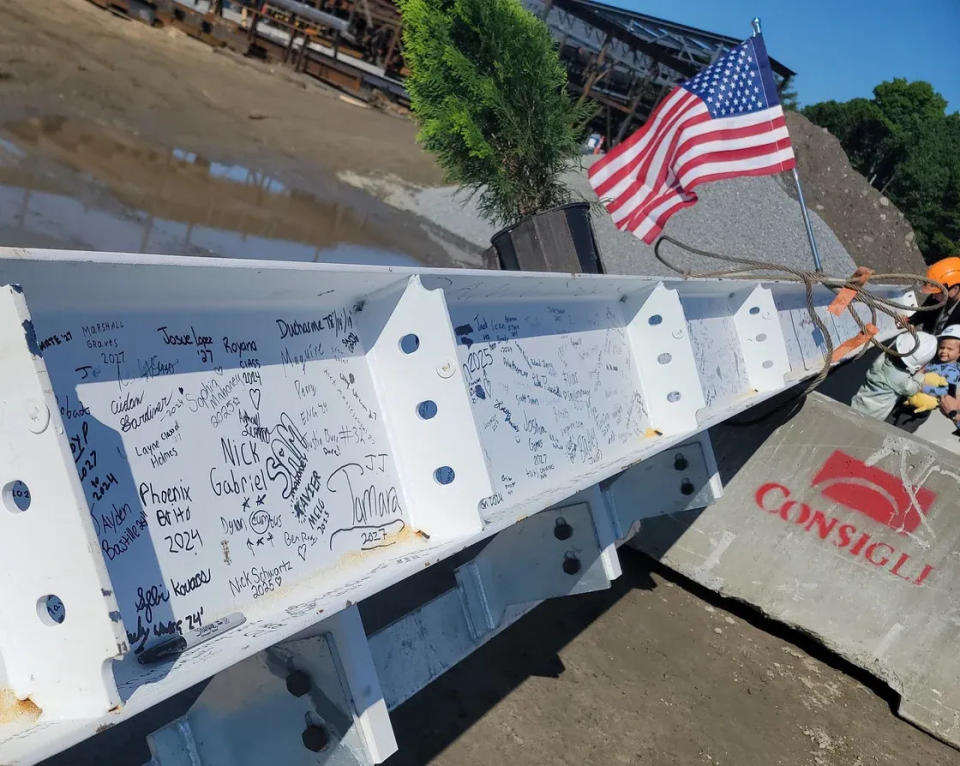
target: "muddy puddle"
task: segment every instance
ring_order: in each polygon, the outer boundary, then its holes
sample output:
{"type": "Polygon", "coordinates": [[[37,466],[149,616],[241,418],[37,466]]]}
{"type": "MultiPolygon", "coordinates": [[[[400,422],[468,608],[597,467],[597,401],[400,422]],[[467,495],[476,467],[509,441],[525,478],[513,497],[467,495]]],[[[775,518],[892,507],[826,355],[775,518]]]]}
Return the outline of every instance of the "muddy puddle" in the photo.
{"type": "Polygon", "coordinates": [[[0,245],[278,260],[399,265],[416,265],[418,261],[399,250],[394,242],[354,206],[321,199],[298,190],[255,168],[219,163],[184,150],[153,147],[95,125],[59,118],[44,118],[0,125],[0,245]]]}

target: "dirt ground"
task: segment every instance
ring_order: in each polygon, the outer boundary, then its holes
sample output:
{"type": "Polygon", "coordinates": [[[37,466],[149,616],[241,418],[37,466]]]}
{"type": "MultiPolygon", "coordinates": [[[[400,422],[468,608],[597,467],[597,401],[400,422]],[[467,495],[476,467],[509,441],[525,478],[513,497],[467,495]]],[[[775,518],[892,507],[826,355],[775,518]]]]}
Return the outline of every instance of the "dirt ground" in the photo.
{"type": "MultiPolygon", "coordinates": [[[[400,747],[386,766],[487,766],[491,764],[628,764],[640,766],[875,766],[952,766],[960,763],[960,753],[897,718],[891,710],[896,698],[886,687],[794,631],[767,620],[749,607],[721,598],[673,574],[641,554],[626,548],[620,550],[624,573],[608,590],[546,602],[390,714],[400,747]]],[[[143,737],[183,711],[197,694],[196,690],[138,716],[45,762],[43,766],[138,766],[150,759],[143,737]]]]}
{"type": "Polygon", "coordinates": [[[294,164],[334,171],[349,169],[359,173],[391,173],[421,186],[439,182],[440,173],[433,161],[414,144],[415,127],[410,120],[363,106],[310,78],[208,46],[174,30],[150,28],[138,22],[118,18],[82,0],[5,0],[0,13],[0,116],[5,121],[54,116],[85,120],[167,146],[178,146],[217,159],[227,154],[232,162],[253,166],[265,154],[272,160],[284,158],[294,164]]]}
{"type": "Polygon", "coordinates": [[[56,221],[37,222],[51,205],[48,196],[25,200],[0,219],[0,244],[219,255],[237,251],[235,237],[220,237],[220,247],[166,239],[152,224],[190,226],[311,246],[320,250],[314,260],[330,260],[323,251],[340,244],[403,254],[415,262],[438,266],[482,266],[482,249],[415,215],[399,210],[337,178],[346,170],[365,178],[387,177],[414,190],[439,183],[442,175],[432,159],[417,146],[413,120],[372,108],[308,77],[201,43],[174,29],[153,28],[109,13],[83,0],[10,0],[0,5],[0,188],[25,190],[80,202],[86,208],[109,210],[114,217],[141,219],[143,235],[107,238],[88,222],[62,233],[56,221]]]}
{"type": "MultiPolygon", "coordinates": [[[[926,267],[923,257],[917,246],[913,229],[906,217],[861,175],[853,169],[839,141],[826,130],[812,123],[799,113],[786,112],[787,126],[797,159],[797,169],[802,181],[806,204],[824,219],[857,264],[873,268],[876,272],[922,274],[926,267]]],[[[787,193],[795,197],[795,188],[786,175],[776,177],[787,193]]]]}
{"type": "Polygon", "coordinates": [[[635,551],[621,549],[624,574],[609,591],[547,602],[392,714],[401,749],[389,766],[424,763],[468,765],[522,763],[772,766],[939,765],[960,763],[959,753],[893,716],[886,688],[801,636],[759,616],[756,612],[683,581],[635,551]]]}
{"type": "MultiPolygon", "coordinates": [[[[116,207],[116,220],[137,217],[134,236],[149,250],[161,222],[174,222],[189,235],[193,226],[229,231],[240,237],[286,238],[319,249],[341,242],[406,253],[425,263],[469,264],[476,252],[337,180],[336,173],[384,174],[418,185],[438,184],[441,175],[431,159],[416,147],[412,122],[357,104],[305,77],[212,49],[177,33],[117,18],[81,0],[5,0],[0,6],[0,133],[15,143],[5,149],[14,159],[0,164],[0,190],[23,190],[19,218],[0,230],[0,244],[89,244],[85,233],[64,234],[25,228],[27,213],[41,196],[67,195],[87,206],[116,207]],[[237,184],[233,169],[253,170],[255,190],[237,184]]],[[[401,749],[390,764],[586,763],[847,766],[851,764],[960,764],[960,754],[894,717],[885,688],[797,635],[656,570],[637,554],[623,553],[625,573],[609,591],[546,603],[399,709],[393,715],[401,749]]],[[[163,722],[163,710],[155,710],[109,731],[110,746],[92,740],[50,761],[59,764],[142,763],[149,758],[142,736],[163,722]]],[[[57,225],[55,211],[37,226],[57,225]]]]}

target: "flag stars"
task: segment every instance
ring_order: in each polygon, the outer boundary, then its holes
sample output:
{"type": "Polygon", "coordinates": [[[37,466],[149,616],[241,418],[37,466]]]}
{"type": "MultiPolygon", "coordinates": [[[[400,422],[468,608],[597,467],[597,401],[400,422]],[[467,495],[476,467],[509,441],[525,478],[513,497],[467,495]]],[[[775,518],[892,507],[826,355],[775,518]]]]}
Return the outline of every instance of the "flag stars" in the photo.
{"type": "Polygon", "coordinates": [[[759,71],[752,55],[752,46],[747,43],[733,49],[718,61],[693,76],[686,84],[687,89],[699,97],[712,115],[732,116],[757,111],[766,107],[762,87],[758,79],[759,71]]]}

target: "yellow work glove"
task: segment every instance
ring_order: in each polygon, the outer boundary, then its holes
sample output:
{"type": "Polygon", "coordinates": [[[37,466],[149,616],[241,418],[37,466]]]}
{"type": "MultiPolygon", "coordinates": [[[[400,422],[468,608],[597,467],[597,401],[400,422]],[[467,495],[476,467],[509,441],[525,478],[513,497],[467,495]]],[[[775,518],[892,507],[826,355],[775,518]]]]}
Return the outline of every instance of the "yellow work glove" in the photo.
{"type": "Polygon", "coordinates": [[[928,372],[923,376],[923,385],[926,387],[943,387],[948,385],[948,382],[945,377],[936,373],[928,372]]]}
{"type": "Polygon", "coordinates": [[[938,407],[939,401],[937,397],[922,392],[918,392],[907,399],[907,403],[914,408],[914,414],[935,410],[938,407]]]}

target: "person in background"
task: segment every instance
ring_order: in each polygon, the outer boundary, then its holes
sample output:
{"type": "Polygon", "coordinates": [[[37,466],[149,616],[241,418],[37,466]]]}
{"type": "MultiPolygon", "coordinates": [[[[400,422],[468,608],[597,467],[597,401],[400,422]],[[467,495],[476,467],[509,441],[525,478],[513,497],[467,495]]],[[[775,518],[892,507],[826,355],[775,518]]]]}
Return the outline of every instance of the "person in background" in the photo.
{"type": "Polygon", "coordinates": [[[929,417],[932,411],[938,407],[940,398],[950,392],[952,385],[954,393],[960,377],[960,323],[946,327],[938,336],[938,347],[935,359],[924,368],[924,384],[921,391],[898,402],[886,421],[910,433],[914,433],[929,417]]]}
{"type": "MultiPolygon", "coordinates": [[[[953,256],[936,261],[927,270],[927,278],[940,282],[948,288],[947,302],[940,311],[917,311],[908,320],[915,328],[937,336],[945,327],[960,324],[960,256],[953,256]]],[[[938,294],[931,294],[929,298],[924,302],[924,306],[936,303],[939,299],[938,294]]],[[[935,288],[925,287],[922,292],[934,293],[935,288]]]]}
{"type": "Polygon", "coordinates": [[[955,394],[949,393],[940,397],[939,403],[939,407],[942,413],[953,422],[960,432],[960,398],[955,394]]]}
{"type": "Polygon", "coordinates": [[[912,396],[921,391],[924,381],[921,369],[934,357],[938,344],[934,336],[925,332],[916,332],[916,338],[908,332],[898,335],[894,342],[894,348],[902,356],[896,357],[884,353],[876,359],[866,374],[865,380],[851,400],[851,407],[860,413],[879,420],[885,420],[901,398],[912,396]]]}

